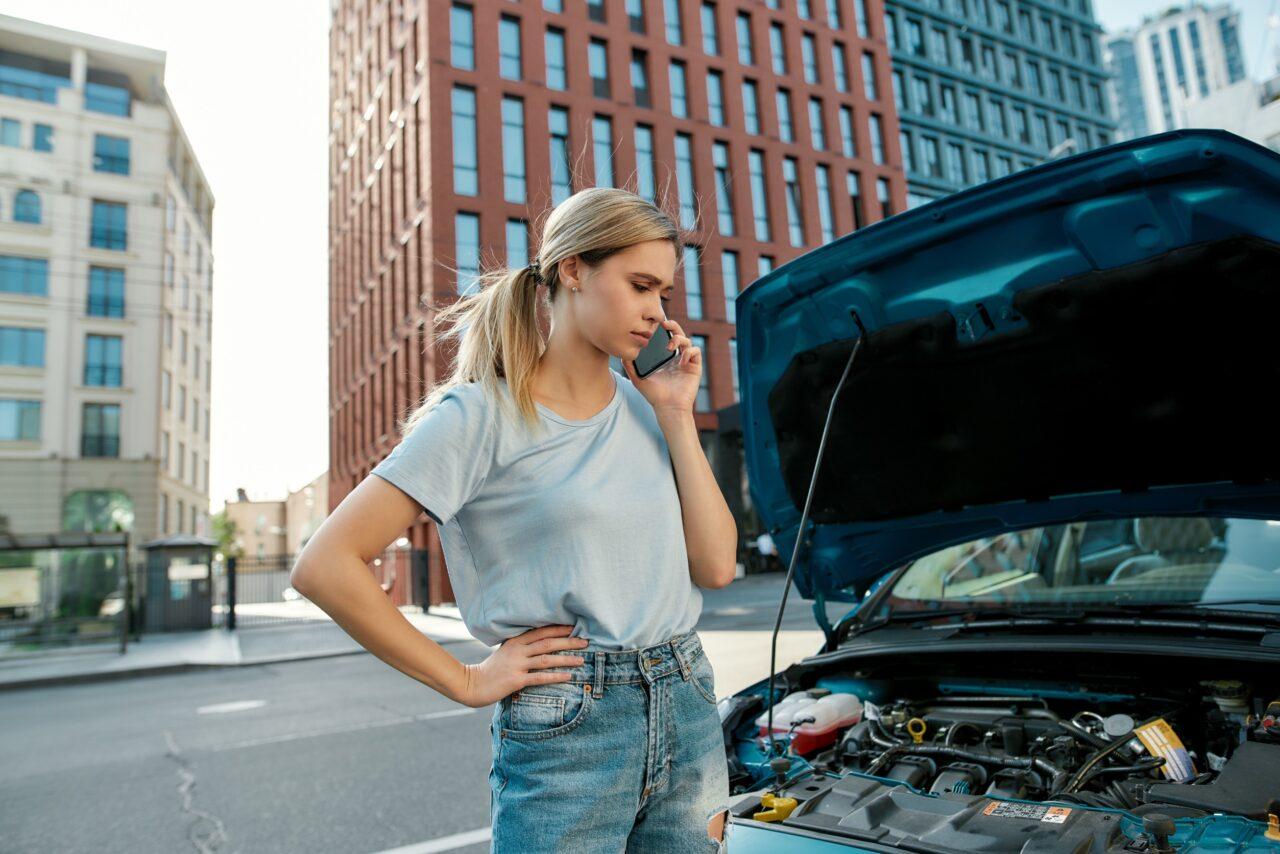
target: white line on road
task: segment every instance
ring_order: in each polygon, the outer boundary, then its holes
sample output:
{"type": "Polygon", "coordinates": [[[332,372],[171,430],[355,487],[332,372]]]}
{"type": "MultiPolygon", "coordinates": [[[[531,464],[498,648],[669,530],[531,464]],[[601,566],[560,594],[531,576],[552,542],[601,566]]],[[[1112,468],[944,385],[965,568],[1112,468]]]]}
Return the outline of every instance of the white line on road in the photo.
{"type": "Polygon", "coordinates": [[[209,748],[209,752],[218,752],[294,740],[403,724],[432,719],[470,714],[480,710],[468,707],[460,709],[442,711],[413,716],[405,716],[378,721],[360,723],[306,732],[286,734],[250,740],[209,748]]]}
{"type": "Polygon", "coordinates": [[[265,700],[247,700],[243,701],[235,701],[208,705],[197,708],[197,714],[217,714],[243,711],[261,707],[267,704],[265,700]]]}
{"type": "Polygon", "coordinates": [[[475,830],[384,851],[377,854],[431,854],[448,851],[484,842],[491,838],[491,828],[486,827],[475,830]]]}

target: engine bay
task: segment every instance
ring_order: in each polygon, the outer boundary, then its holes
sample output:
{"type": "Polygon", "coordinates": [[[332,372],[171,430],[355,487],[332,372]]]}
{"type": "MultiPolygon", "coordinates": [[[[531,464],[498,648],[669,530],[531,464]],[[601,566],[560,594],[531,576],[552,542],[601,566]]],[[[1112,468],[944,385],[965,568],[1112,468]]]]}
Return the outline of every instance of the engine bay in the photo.
{"type": "Polygon", "coordinates": [[[729,751],[732,791],[743,796],[731,812],[737,818],[923,850],[973,851],[1252,850],[1280,851],[1280,684],[1268,675],[1187,658],[1170,670],[1171,659],[1116,655],[1105,673],[1097,656],[1054,655],[1053,672],[1086,674],[1073,680],[1046,680],[1042,655],[1005,656],[1000,677],[987,664],[967,667],[954,660],[904,661],[844,672],[793,667],[788,671],[787,712],[774,718],[774,748],[769,753],[763,691],[729,697],[721,710],[729,751]],[[821,727],[824,708],[841,708],[846,726],[821,727]],[[1118,665],[1146,663],[1127,673],[1118,665]]]}

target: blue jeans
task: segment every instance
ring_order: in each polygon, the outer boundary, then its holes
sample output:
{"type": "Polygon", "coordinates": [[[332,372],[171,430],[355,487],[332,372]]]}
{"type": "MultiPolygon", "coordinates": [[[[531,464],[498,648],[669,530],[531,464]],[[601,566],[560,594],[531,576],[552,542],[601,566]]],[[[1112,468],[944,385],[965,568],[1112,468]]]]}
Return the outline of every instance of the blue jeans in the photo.
{"type": "Polygon", "coordinates": [[[493,758],[490,774],[492,833],[491,851],[501,854],[565,854],[583,852],[678,854],[682,852],[719,852],[720,844],[707,836],[708,819],[726,807],[729,793],[726,757],[714,689],[714,673],[694,630],[655,646],[618,651],[585,648],[557,654],[582,655],[584,664],[567,668],[572,674],[570,681],[525,687],[495,704],[491,727],[493,758]]]}

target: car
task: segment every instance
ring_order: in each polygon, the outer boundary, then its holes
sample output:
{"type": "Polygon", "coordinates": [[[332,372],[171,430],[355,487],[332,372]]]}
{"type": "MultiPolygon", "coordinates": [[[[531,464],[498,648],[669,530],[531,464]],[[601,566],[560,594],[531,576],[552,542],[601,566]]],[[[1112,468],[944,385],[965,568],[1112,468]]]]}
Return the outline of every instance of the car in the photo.
{"type": "Polygon", "coordinates": [[[1280,155],[1227,132],[1192,129],[1129,140],[1048,163],[942,198],[836,239],[775,269],[742,292],[737,305],[744,452],[753,502],[824,635],[821,650],[718,703],[732,787],[723,845],[727,852],[1245,852],[1280,851],[1280,450],[1275,408],[1280,365],[1280,155]],[[849,603],[845,617],[827,620],[831,602],[849,603]]]}

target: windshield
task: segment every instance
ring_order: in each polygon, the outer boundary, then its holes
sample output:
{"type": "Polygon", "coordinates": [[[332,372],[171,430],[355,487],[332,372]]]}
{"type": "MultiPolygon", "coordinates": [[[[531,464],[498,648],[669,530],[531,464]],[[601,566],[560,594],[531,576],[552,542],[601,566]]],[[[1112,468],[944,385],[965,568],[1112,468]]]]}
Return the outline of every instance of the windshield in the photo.
{"type": "Polygon", "coordinates": [[[1098,604],[1211,605],[1232,602],[1231,609],[1280,611],[1280,550],[1280,521],[1213,517],[1141,517],[1030,528],[974,540],[933,552],[913,562],[895,583],[882,604],[891,612],[947,609],[989,605],[1046,607],[1098,604]]]}

